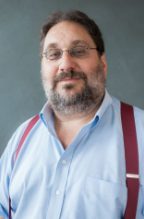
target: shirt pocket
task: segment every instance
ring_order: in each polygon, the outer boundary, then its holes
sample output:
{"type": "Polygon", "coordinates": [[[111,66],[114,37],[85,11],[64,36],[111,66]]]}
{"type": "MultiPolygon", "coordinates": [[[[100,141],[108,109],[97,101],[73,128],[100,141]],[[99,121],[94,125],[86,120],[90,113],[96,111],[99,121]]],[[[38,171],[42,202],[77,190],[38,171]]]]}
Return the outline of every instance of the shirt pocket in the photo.
{"type": "Polygon", "coordinates": [[[112,219],[119,219],[123,218],[126,206],[127,198],[127,190],[126,186],[120,184],[102,180],[97,178],[89,177],[87,177],[86,182],[83,188],[81,203],[81,207],[84,209],[88,209],[88,211],[89,215],[85,218],[89,218],[93,219],[97,218],[101,219],[105,218],[112,219]]]}

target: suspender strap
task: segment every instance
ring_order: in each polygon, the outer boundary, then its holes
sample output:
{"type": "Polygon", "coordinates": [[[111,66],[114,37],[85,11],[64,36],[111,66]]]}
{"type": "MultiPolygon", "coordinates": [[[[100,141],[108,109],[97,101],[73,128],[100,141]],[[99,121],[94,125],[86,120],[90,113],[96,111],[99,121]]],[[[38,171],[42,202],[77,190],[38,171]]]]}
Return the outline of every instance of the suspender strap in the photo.
{"type": "MultiPolygon", "coordinates": [[[[31,119],[23,134],[18,146],[18,147],[15,158],[14,162],[14,166],[15,165],[18,155],[23,144],[28,135],[33,127],[37,122],[39,119],[39,115],[37,115],[31,119]]],[[[9,196],[9,219],[11,219],[11,200],[9,196]]]]}
{"type": "Polygon", "coordinates": [[[11,219],[11,200],[9,196],[9,219],[11,219]]]}
{"type": "Polygon", "coordinates": [[[14,166],[16,161],[21,148],[26,138],[33,127],[39,119],[39,115],[38,115],[34,117],[33,117],[26,128],[20,141],[16,154],[14,164],[14,166]]]}
{"type": "Polygon", "coordinates": [[[139,174],[138,149],[136,131],[133,107],[127,104],[121,102],[121,114],[123,133],[125,149],[126,170],[126,180],[128,192],[127,204],[124,219],[135,219],[136,217],[138,199],[139,191],[139,174]]]}

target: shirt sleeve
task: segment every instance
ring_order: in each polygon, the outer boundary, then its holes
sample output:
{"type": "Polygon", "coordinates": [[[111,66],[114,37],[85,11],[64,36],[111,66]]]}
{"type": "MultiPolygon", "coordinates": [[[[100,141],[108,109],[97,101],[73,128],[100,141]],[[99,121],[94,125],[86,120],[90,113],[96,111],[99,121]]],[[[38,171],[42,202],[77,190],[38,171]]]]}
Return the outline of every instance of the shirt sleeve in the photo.
{"type": "Polygon", "coordinates": [[[4,219],[8,219],[9,217],[9,190],[10,174],[10,168],[9,151],[9,144],[11,143],[9,143],[2,156],[0,160],[0,216],[4,218],[4,219]]]}

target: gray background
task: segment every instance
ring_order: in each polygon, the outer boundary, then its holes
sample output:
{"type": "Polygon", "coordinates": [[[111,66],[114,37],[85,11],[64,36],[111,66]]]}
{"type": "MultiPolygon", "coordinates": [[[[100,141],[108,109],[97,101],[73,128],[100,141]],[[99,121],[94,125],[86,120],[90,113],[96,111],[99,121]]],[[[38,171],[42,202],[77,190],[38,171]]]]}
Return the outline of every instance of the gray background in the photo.
{"type": "Polygon", "coordinates": [[[106,49],[106,57],[108,64],[108,69],[107,86],[109,93],[123,101],[138,107],[144,109],[144,101],[143,97],[144,93],[144,75],[143,71],[144,59],[144,0],[70,0],[60,0],[56,1],[50,0],[13,0],[5,1],[0,0],[0,125],[0,157],[9,139],[13,133],[20,124],[40,111],[46,101],[41,83],[40,74],[39,47],[39,32],[40,28],[45,21],[48,14],[56,10],[78,9],[88,14],[99,25],[104,37],[106,49]]]}

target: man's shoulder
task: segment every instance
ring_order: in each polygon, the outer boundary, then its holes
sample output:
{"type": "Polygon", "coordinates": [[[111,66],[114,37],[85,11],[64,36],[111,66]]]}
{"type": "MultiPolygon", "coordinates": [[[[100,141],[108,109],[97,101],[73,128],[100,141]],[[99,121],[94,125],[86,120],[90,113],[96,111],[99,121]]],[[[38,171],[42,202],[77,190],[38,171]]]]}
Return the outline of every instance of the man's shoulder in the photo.
{"type": "Polygon", "coordinates": [[[143,138],[144,140],[143,136],[144,136],[143,132],[144,134],[144,110],[143,110],[139,108],[134,106],[134,111],[135,121],[137,133],[139,134],[140,138],[143,138]]]}
{"type": "MultiPolygon", "coordinates": [[[[112,102],[115,106],[120,107],[120,102],[124,102],[118,99],[112,95],[109,96],[112,98],[112,102]]],[[[142,113],[143,115],[144,111],[144,110],[139,108],[134,105],[131,106],[135,107],[133,108],[139,112],[137,113],[142,113]]],[[[129,103],[125,102],[125,103],[131,105],[129,103]]]]}
{"type": "MultiPolygon", "coordinates": [[[[132,105],[134,109],[134,114],[135,118],[138,118],[144,121],[144,110],[132,105]]],[[[122,102],[113,96],[111,95],[110,95],[112,99],[112,104],[115,109],[120,112],[121,108],[120,103],[122,102]]]]}
{"type": "Polygon", "coordinates": [[[12,138],[16,136],[17,135],[22,135],[29,123],[32,119],[34,117],[32,117],[28,119],[19,125],[17,129],[15,131],[12,137],[12,138]]]}
{"type": "Polygon", "coordinates": [[[19,143],[23,135],[25,130],[26,130],[27,127],[30,122],[34,117],[32,117],[30,118],[21,124],[16,130],[12,136],[8,144],[8,147],[10,147],[10,150],[14,152],[17,148],[18,147],[18,143],[19,143]]]}
{"type": "Polygon", "coordinates": [[[2,159],[1,162],[6,159],[7,161],[7,167],[9,176],[11,175],[11,172],[13,168],[14,160],[17,149],[20,141],[23,135],[25,130],[29,123],[32,119],[34,117],[30,118],[21,124],[16,130],[10,139],[8,143],[7,147],[6,147],[1,159],[2,159]]]}
{"type": "Polygon", "coordinates": [[[143,120],[144,122],[144,110],[141,109],[135,106],[134,107],[134,112],[135,116],[143,120]]]}

